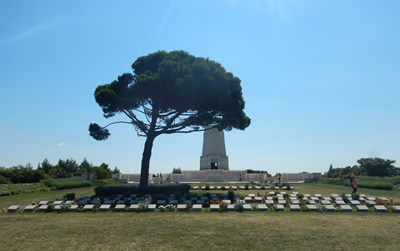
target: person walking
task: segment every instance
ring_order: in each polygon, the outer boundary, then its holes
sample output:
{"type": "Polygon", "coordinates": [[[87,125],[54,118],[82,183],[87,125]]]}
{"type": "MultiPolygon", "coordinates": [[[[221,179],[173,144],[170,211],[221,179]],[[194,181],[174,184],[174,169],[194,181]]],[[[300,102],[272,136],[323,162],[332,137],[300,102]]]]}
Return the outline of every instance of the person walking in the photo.
{"type": "Polygon", "coordinates": [[[279,172],[277,175],[279,183],[281,183],[281,174],[279,172]]]}
{"type": "Polygon", "coordinates": [[[355,175],[356,174],[352,174],[351,178],[350,179],[350,185],[353,190],[352,193],[356,193],[357,191],[357,182],[358,182],[355,175]]]}

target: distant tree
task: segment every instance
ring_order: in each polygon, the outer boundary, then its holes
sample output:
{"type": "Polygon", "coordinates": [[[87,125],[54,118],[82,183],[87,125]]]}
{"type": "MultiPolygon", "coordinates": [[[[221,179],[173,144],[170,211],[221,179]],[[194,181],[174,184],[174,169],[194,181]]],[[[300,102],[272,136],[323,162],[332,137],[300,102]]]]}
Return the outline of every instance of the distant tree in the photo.
{"type": "Polygon", "coordinates": [[[393,176],[397,174],[397,168],[393,165],[396,161],[392,160],[378,158],[362,158],[357,161],[359,164],[361,169],[363,169],[368,176],[378,176],[382,177],[387,176],[393,176]]]}
{"type": "Polygon", "coordinates": [[[111,178],[111,173],[106,169],[102,167],[95,167],[93,168],[94,174],[94,179],[107,179],[111,178]]]}
{"type": "Polygon", "coordinates": [[[115,167],[111,173],[114,174],[120,174],[120,169],[119,171],[118,167],[115,167]]]}
{"type": "Polygon", "coordinates": [[[108,164],[104,163],[103,163],[99,166],[102,168],[109,171],[108,166],[108,164]]]}
{"type": "Polygon", "coordinates": [[[84,173],[91,173],[93,168],[93,166],[88,162],[86,158],[84,158],[84,159],[79,166],[79,172],[84,173]]]}
{"type": "Polygon", "coordinates": [[[173,168],[173,172],[171,173],[176,174],[181,174],[182,172],[180,168],[179,167],[177,168],[173,168]]]}
{"type": "Polygon", "coordinates": [[[148,182],[151,153],[155,138],[162,134],[187,133],[204,131],[206,125],[212,125],[206,129],[217,128],[221,130],[230,130],[234,128],[243,130],[249,126],[250,120],[244,112],[245,103],[243,99],[239,78],[228,72],[217,62],[207,59],[193,56],[183,51],[174,51],[170,52],[161,51],[138,58],[132,65],[134,75],[125,73],[112,83],[98,86],[95,91],[95,97],[96,101],[102,109],[105,117],[109,118],[117,114],[124,114],[130,120],[115,122],[102,127],[96,124],[90,124],[89,128],[90,134],[95,140],[106,140],[110,134],[106,127],[116,123],[126,123],[132,125],[139,136],[146,137],[141,165],[140,186],[147,186],[148,182]]]}

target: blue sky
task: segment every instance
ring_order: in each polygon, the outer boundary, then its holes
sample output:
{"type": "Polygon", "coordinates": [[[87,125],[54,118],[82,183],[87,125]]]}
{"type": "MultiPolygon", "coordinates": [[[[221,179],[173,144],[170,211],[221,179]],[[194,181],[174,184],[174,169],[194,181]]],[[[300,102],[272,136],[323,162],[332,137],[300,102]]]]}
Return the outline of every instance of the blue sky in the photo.
{"type": "MultiPolygon", "coordinates": [[[[112,168],[116,166],[124,173],[139,173],[144,138],[139,138],[130,126],[116,125],[110,129],[111,136],[107,141],[97,142],[89,136],[88,125],[93,122],[104,125],[120,118],[106,119],[92,96],[97,85],[109,83],[123,73],[131,71],[130,65],[139,57],[160,50],[184,50],[195,56],[207,57],[221,63],[225,69],[241,79],[247,114],[252,120],[250,127],[244,131],[235,130],[225,134],[227,152],[232,170],[255,169],[271,172],[325,172],[330,166],[339,167],[356,164],[357,159],[364,157],[378,157],[400,161],[399,99],[400,39],[400,1],[282,1],[264,0],[242,1],[231,0],[207,1],[15,1],[2,0],[0,4],[0,107],[1,116],[0,145],[0,166],[6,167],[30,163],[35,166],[46,158],[54,164],[60,159],[72,158],[80,162],[85,158],[96,165],[106,162],[112,168]]],[[[202,133],[184,135],[163,135],[156,139],[151,160],[150,173],[170,173],[175,166],[187,170],[198,170],[202,146],[202,133]]]]}

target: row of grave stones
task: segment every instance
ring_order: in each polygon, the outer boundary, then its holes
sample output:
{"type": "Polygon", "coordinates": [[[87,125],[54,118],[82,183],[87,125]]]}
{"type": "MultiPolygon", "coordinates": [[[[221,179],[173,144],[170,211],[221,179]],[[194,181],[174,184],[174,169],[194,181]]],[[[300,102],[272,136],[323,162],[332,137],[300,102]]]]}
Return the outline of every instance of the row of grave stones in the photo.
{"type": "MultiPolygon", "coordinates": [[[[325,197],[320,194],[304,194],[302,199],[307,201],[307,207],[309,211],[317,211],[323,207],[325,211],[332,212],[336,211],[347,212],[353,212],[353,207],[359,212],[369,212],[371,207],[376,212],[387,212],[388,208],[383,205],[377,205],[376,201],[384,202],[388,202],[388,199],[384,197],[367,197],[364,195],[360,195],[358,200],[353,200],[351,194],[346,195],[350,203],[345,203],[342,197],[334,193],[329,197],[325,197]]],[[[32,212],[36,210],[46,212],[50,204],[54,205],[54,211],[61,211],[66,202],[69,204],[67,211],[76,211],[80,205],[83,211],[91,211],[95,208],[99,208],[100,211],[109,211],[112,207],[116,211],[122,211],[128,209],[131,211],[137,211],[141,205],[134,203],[126,204],[123,195],[119,195],[114,201],[107,198],[103,198],[103,204],[99,198],[86,198],[80,199],[78,198],[74,201],[66,201],[58,200],[51,203],[49,201],[41,201],[36,205],[29,205],[24,208],[24,212],[32,212]],[[117,200],[117,204],[112,202],[117,200]]],[[[268,210],[269,207],[276,211],[284,211],[287,205],[290,211],[301,211],[298,191],[291,194],[284,192],[277,193],[273,192],[269,192],[265,198],[252,194],[248,194],[243,200],[239,200],[243,205],[243,211],[250,211],[254,209],[261,211],[268,210]],[[252,206],[252,203],[257,205],[252,206]]],[[[192,211],[196,212],[202,210],[205,201],[209,201],[209,197],[204,196],[204,194],[199,194],[188,200],[182,199],[183,203],[176,200],[172,194],[169,201],[163,200],[159,200],[155,203],[151,204],[151,195],[147,195],[143,198],[149,203],[147,211],[153,211],[157,208],[167,205],[175,205],[178,211],[187,210],[188,203],[193,203],[192,211]]],[[[212,203],[217,201],[226,203],[228,211],[235,211],[235,206],[232,201],[225,198],[221,199],[215,194],[211,194],[210,197],[212,203]]],[[[12,213],[19,210],[19,205],[13,205],[8,208],[8,212],[12,213]]],[[[220,205],[218,204],[210,204],[210,211],[219,211],[220,205]]],[[[392,212],[400,212],[400,206],[392,206],[392,212]]],[[[239,198],[239,194],[235,194],[235,201],[239,198]]],[[[135,194],[128,197],[135,198],[135,194]]]]}
{"type": "MultiPolygon", "coordinates": [[[[246,189],[246,186],[193,186],[192,190],[230,190],[230,189],[234,190],[238,190],[238,189],[242,190],[253,189],[253,186],[248,186],[248,188],[246,189]]],[[[254,186],[255,191],[256,190],[274,190],[272,189],[278,190],[283,189],[287,189],[287,187],[285,185],[282,189],[280,186],[273,185],[271,186],[254,186]]],[[[289,189],[292,190],[295,188],[293,186],[289,186],[289,189]]]]}

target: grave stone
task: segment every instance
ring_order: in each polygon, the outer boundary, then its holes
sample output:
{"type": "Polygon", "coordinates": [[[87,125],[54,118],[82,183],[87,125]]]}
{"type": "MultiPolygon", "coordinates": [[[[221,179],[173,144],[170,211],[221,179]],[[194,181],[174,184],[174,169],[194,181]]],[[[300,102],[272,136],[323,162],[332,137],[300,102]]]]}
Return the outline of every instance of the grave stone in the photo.
{"type": "Polygon", "coordinates": [[[279,201],[278,199],[278,204],[285,205],[287,203],[286,200],[284,200],[280,199],[279,201]]]}
{"type": "Polygon", "coordinates": [[[317,207],[314,205],[306,205],[306,206],[309,210],[311,212],[316,212],[317,211],[317,207]]]}
{"type": "Polygon", "coordinates": [[[12,205],[8,207],[7,210],[8,213],[15,213],[19,210],[20,206],[18,205],[12,205]]]}
{"type": "Polygon", "coordinates": [[[243,210],[246,211],[251,211],[252,209],[251,205],[247,204],[244,204],[243,206],[243,210]]]}
{"type": "Polygon", "coordinates": [[[55,201],[54,200],[53,205],[58,205],[62,204],[63,201],[59,200],[55,201]]]}
{"type": "Polygon", "coordinates": [[[227,204],[231,204],[232,203],[231,200],[223,200],[223,202],[227,204]]]}
{"type": "Polygon", "coordinates": [[[320,202],[324,205],[331,205],[331,202],[328,200],[323,200],[320,202]]]}
{"type": "Polygon", "coordinates": [[[71,205],[68,210],[68,211],[73,212],[77,210],[78,206],[79,205],[71,205]]]}
{"type": "Polygon", "coordinates": [[[92,211],[94,207],[94,205],[92,204],[86,204],[85,206],[84,204],[83,211],[92,211]]]}
{"type": "Polygon", "coordinates": [[[265,199],[265,204],[269,205],[273,205],[274,203],[274,201],[272,200],[267,199],[266,201],[265,199]]]}
{"type": "Polygon", "coordinates": [[[252,202],[252,198],[250,197],[246,197],[243,199],[247,202],[245,203],[251,203],[252,202]]]}
{"type": "Polygon", "coordinates": [[[278,204],[274,206],[274,210],[277,211],[284,211],[284,205],[280,204],[278,204]]]}
{"type": "Polygon", "coordinates": [[[36,209],[36,205],[29,205],[24,208],[24,212],[32,212],[36,209]]]}
{"type": "Polygon", "coordinates": [[[255,197],[255,194],[248,194],[248,197],[253,197],[251,198],[255,197]]]}
{"type": "Polygon", "coordinates": [[[393,212],[396,213],[400,213],[400,206],[393,206],[393,212]]]}
{"type": "Polygon", "coordinates": [[[46,212],[48,207],[48,205],[40,205],[38,209],[40,213],[41,212],[46,212]]]}
{"type": "Polygon", "coordinates": [[[356,205],[360,205],[360,202],[357,200],[350,200],[350,204],[354,206],[356,205]]]}
{"type": "Polygon", "coordinates": [[[263,199],[262,201],[262,197],[255,197],[255,202],[258,203],[262,203],[263,199]]]}
{"type": "Polygon", "coordinates": [[[139,207],[139,205],[137,204],[132,204],[134,205],[130,205],[130,210],[133,211],[137,211],[139,207]]]}
{"type": "Polygon", "coordinates": [[[367,206],[363,205],[356,205],[357,211],[358,212],[368,212],[369,210],[367,206]]]}
{"type": "Polygon", "coordinates": [[[290,211],[295,211],[296,212],[301,210],[300,206],[299,205],[295,205],[291,204],[289,205],[290,211]]]}
{"type": "Polygon", "coordinates": [[[337,206],[344,205],[345,205],[345,202],[342,200],[336,200],[335,203],[337,206]]]}
{"type": "Polygon", "coordinates": [[[218,212],[219,210],[219,205],[217,204],[213,204],[211,205],[210,206],[210,212],[218,212]]]}
{"type": "Polygon", "coordinates": [[[387,208],[385,206],[381,205],[374,205],[375,212],[387,212],[387,208]]]}
{"type": "Polygon", "coordinates": [[[156,208],[156,204],[149,204],[148,207],[147,211],[152,212],[154,212],[156,208]]]}
{"type": "Polygon", "coordinates": [[[125,206],[125,204],[117,204],[114,209],[116,212],[120,212],[124,210],[125,206]]]}
{"type": "Polygon", "coordinates": [[[47,205],[48,203],[48,201],[40,201],[39,203],[39,207],[41,205],[47,205]]]}
{"type": "Polygon", "coordinates": [[[295,204],[296,205],[300,204],[300,201],[296,199],[297,200],[291,200],[291,204],[295,204]]]}
{"type": "Polygon", "coordinates": [[[239,186],[239,189],[244,190],[245,190],[245,186],[239,186]]]}
{"type": "Polygon", "coordinates": [[[187,207],[187,205],[185,204],[178,204],[177,207],[177,211],[185,211],[187,207]]]}
{"type": "Polygon", "coordinates": [[[110,204],[104,204],[100,206],[100,211],[109,211],[109,210],[111,206],[110,204]]]}
{"type": "Polygon", "coordinates": [[[334,206],[330,205],[326,205],[325,207],[326,207],[327,212],[336,212],[336,208],[334,206]]]}
{"type": "Polygon", "coordinates": [[[234,205],[233,204],[229,204],[231,205],[228,205],[227,209],[229,210],[227,211],[234,211],[235,209],[234,205]]]}
{"type": "Polygon", "coordinates": [[[340,205],[341,212],[352,212],[352,207],[349,205],[340,205]]]}
{"type": "Polygon", "coordinates": [[[264,204],[258,204],[257,207],[259,211],[267,211],[268,209],[268,207],[264,204]]]}
{"type": "Polygon", "coordinates": [[[374,201],[366,200],[365,203],[370,206],[376,205],[376,202],[374,201]]]}
{"type": "Polygon", "coordinates": [[[192,212],[201,212],[202,208],[202,204],[194,204],[192,207],[192,212]]]}

